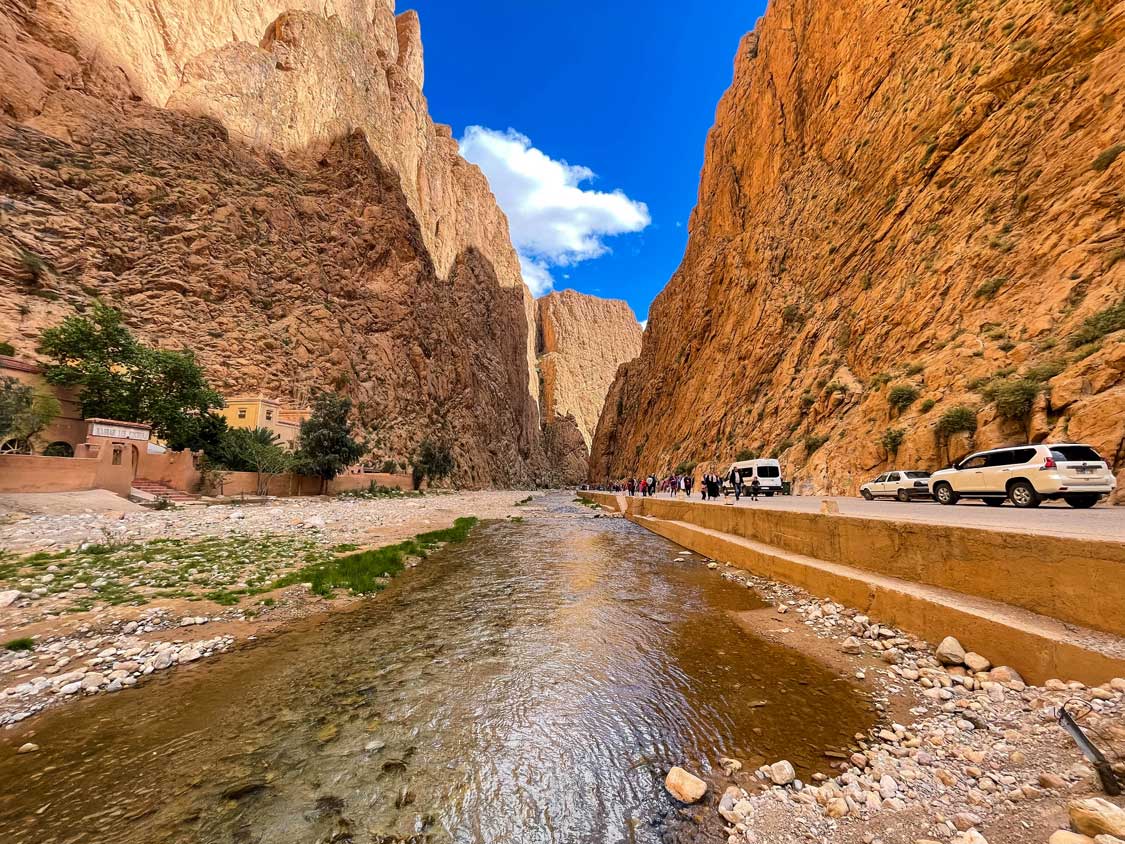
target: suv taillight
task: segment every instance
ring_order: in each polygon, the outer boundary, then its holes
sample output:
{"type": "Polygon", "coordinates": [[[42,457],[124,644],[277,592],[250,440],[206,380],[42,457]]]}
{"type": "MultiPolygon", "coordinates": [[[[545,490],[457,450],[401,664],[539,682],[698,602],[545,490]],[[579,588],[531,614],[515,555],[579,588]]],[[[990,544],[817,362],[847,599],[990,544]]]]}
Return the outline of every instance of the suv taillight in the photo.
{"type": "Polygon", "coordinates": [[[1052,457],[1048,456],[1045,462],[1042,467],[1044,470],[1056,468],[1056,462],[1052,457]]]}

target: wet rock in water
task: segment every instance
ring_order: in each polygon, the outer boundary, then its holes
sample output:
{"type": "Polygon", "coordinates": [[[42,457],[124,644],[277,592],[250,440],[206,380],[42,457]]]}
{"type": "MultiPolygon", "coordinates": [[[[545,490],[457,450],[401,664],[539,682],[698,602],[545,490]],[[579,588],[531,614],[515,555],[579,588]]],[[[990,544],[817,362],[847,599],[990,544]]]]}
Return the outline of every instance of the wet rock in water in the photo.
{"type": "Polygon", "coordinates": [[[963,665],[965,660],[966,652],[962,645],[956,638],[949,636],[944,639],[936,649],[935,654],[938,659],[943,665],[952,666],[956,666],[963,665]]]}
{"type": "Polygon", "coordinates": [[[720,765],[727,776],[731,776],[734,773],[742,769],[742,763],[738,760],[725,757],[720,757],[720,765]]]}
{"type": "Polygon", "coordinates": [[[707,790],[707,784],[701,779],[688,772],[679,766],[675,766],[669,772],[665,781],[665,787],[671,795],[681,802],[686,803],[695,803],[703,797],[707,790]]]}
{"type": "Polygon", "coordinates": [[[794,766],[787,760],[781,760],[769,766],[768,773],[770,780],[775,784],[780,786],[792,783],[796,778],[796,772],[794,766]]]}
{"type": "Polygon", "coordinates": [[[40,748],[37,744],[29,742],[19,747],[17,751],[18,754],[24,754],[38,752],[40,748]]]}
{"type": "Polygon", "coordinates": [[[1108,835],[1125,838],[1125,810],[1102,798],[1090,798],[1071,802],[1067,808],[1071,825],[1075,830],[1089,836],[1108,835]]]}

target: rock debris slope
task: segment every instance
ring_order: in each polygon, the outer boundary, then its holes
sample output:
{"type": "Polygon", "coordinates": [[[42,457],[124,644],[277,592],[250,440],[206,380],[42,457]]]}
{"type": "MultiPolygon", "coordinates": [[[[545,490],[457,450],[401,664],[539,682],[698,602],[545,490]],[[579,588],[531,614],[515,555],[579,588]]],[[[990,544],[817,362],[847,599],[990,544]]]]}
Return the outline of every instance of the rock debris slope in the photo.
{"type": "Polygon", "coordinates": [[[860,483],[890,465],[936,467],[968,448],[1053,438],[1092,442],[1125,477],[1125,231],[1125,2],[974,1],[889,3],[870,0],[776,0],[738,49],[733,83],[717,107],[684,261],[652,308],[641,356],[625,366],[610,391],[592,451],[592,479],[670,469],[684,459],[722,466],[741,450],[779,456],[803,493],[854,493],[860,483]]]}
{"type": "Polygon", "coordinates": [[[551,293],[537,300],[538,359],[542,415],[548,434],[548,449],[551,465],[559,469],[559,483],[578,483],[586,479],[590,445],[609,388],[620,365],[635,358],[641,350],[641,327],[625,301],[603,299],[568,290],[551,293]]]}
{"type": "Polygon", "coordinates": [[[316,386],[331,385],[353,396],[385,457],[406,459],[423,436],[452,441],[462,484],[527,484],[545,477],[535,367],[535,304],[522,281],[506,223],[480,170],[461,159],[449,128],[432,123],[421,89],[423,70],[419,22],[413,11],[396,17],[390,0],[195,1],[189,0],[60,0],[50,3],[0,0],[0,337],[30,355],[38,331],[99,295],[122,309],[133,327],[150,342],[194,349],[224,392],[261,391],[301,401],[316,386]]]}

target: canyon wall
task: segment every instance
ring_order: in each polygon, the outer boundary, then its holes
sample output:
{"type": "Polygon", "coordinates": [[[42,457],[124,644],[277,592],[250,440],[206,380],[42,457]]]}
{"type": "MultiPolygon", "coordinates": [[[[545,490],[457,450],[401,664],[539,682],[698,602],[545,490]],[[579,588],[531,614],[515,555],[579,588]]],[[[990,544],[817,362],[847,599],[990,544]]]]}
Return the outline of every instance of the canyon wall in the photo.
{"type": "Polygon", "coordinates": [[[890,466],[936,468],[966,449],[1043,439],[1090,442],[1125,476],[1125,120],[1125,2],[874,0],[772,0],[766,14],[739,45],[733,82],[716,109],[684,261],[652,307],[640,357],[624,366],[610,391],[592,449],[592,480],[671,469],[684,460],[723,468],[740,452],[779,456],[798,493],[855,493],[859,484],[890,466]]]}
{"type": "Polygon", "coordinates": [[[568,290],[551,293],[537,300],[537,344],[542,418],[548,434],[547,450],[559,484],[576,484],[586,480],[590,447],[607,392],[619,366],[639,355],[642,329],[625,301],[604,299],[568,290]]]}
{"type": "Polygon", "coordinates": [[[194,350],[223,392],[263,392],[300,402],[317,386],[333,386],[353,397],[382,457],[405,460],[425,435],[452,443],[462,484],[528,484],[545,477],[535,369],[535,303],[523,284],[505,219],[478,168],[462,160],[449,128],[431,122],[424,97],[421,29],[413,11],[395,17],[392,0],[40,0],[0,0],[0,270],[0,338],[32,356],[38,332],[98,296],[122,309],[131,327],[149,343],[194,350]]]}

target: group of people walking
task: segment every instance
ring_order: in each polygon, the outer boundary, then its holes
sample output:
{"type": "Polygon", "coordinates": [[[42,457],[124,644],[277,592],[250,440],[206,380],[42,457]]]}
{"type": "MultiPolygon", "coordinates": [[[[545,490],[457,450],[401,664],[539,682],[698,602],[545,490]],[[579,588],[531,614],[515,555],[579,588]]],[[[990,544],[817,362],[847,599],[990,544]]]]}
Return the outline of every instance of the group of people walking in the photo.
{"type": "MultiPolygon", "coordinates": [[[[654,496],[659,490],[676,498],[681,492],[689,499],[692,495],[695,485],[695,477],[689,474],[673,475],[660,479],[653,473],[639,479],[632,477],[623,482],[624,490],[630,496],[639,495],[643,497],[654,496]]],[[[722,494],[723,477],[713,472],[702,475],[699,486],[702,500],[717,500],[722,494]]],[[[743,480],[739,470],[734,467],[726,478],[733,488],[736,502],[741,498],[743,491],[743,480]]],[[[747,487],[747,492],[751,500],[756,501],[761,491],[761,484],[755,475],[747,487]]]]}

